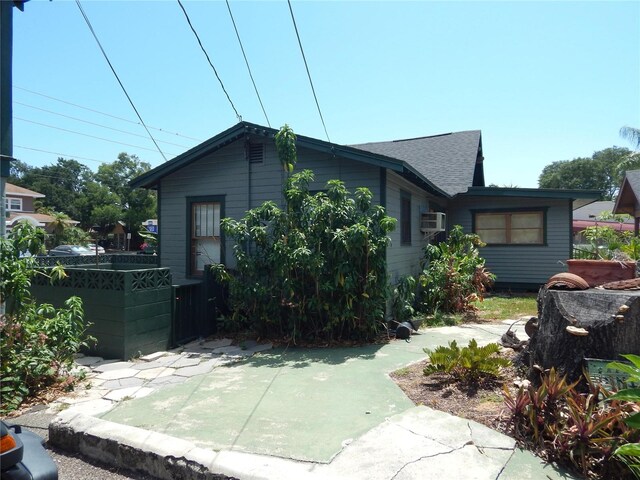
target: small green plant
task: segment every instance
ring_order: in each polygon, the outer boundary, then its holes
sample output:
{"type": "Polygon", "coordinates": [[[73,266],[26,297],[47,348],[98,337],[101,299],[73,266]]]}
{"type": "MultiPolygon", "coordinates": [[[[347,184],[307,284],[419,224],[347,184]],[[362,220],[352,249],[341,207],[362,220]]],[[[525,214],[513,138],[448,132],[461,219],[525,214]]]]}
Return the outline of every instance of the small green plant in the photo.
{"type": "Polygon", "coordinates": [[[44,232],[25,223],[21,223],[12,229],[7,238],[0,238],[0,300],[6,307],[0,321],[0,379],[0,414],[5,414],[17,408],[27,396],[34,395],[41,389],[54,383],[63,388],[71,388],[74,380],[69,373],[73,365],[74,358],[80,347],[86,344],[82,305],[80,298],[72,297],[67,300],[63,308],[56,309],[48,304],[38,304],[32,299],[29,289],[31,279],[36,275],[46,275],[53,281],[64,276],[64,270],[60,267],[53,268],[49,274],[38,268],[34,257],[25,256],[25,252],[39,252],[44,238],[44,232]]]}
{"type": "Polygon", "coordinates": [[[479,299],[493,283],[496,277],[485,269],[485,260],[480,257],[478,248],[485,245],[480,239],[478,235],[464,233],[461,225],[455,225],[450,232],[447,241],[436,245],[428,244],[424,249],[423,272],[419,278],[422,289],[422,307],[427,312],[440,311],[444,313],[462,313],[475,310],[473,302],[479,299]]]}
{"type": "Polygon", "coordinates": [[[621,251],[627,255],[633,260],[640,260],[640,236],[635,236],[630,238],[628,243],[620,247],[621,251]]]}
{"type": "Polygon", "coordinates": [[[618,259],[622,255],[634,260],[639,259],[640,249],[640,240],[629,231],[617,230],[611,227],[598,225],[587,227],[582,233],[588,241],[590,246],[589,251],[591,258],[608,260],[613,259],[618,259]]]}
{"type": "MultiPolygon", "coordinates": [[[[639,406],[638,410],[630,416],[624,420],[625,424],[634,429],[640,429],[640,388],[635,387],[622,389],[611,396],[608,400],[623,400],[633,402],[639,406]]],[[[617,448],[614,454],[625,463],[638,479],[640,479],[640,442],[626,444],[617,448]]],[[[616,369],[629,375],[628,382],[633,382],[637,385],[640,385],[640,356],[630,354],[622,356],[631,362],[631,365],[619,362],[612,362],[608,364],[608,368],[616,369]]]]}
{"type": "Polygon", "coordinates": [[[624,479],[629,478],[629,471],[613,455],[618,446],[638,441],[640,431],[633,429],[624,423],[624,419],[637,408],[634,403],[617,400],[600,403],[599,398],[610,398],[611,393],[600,385],[588,382],[588,391],[583,393],[576,389],[578,382],[570,383],[553,368],[541,376],[540,385],[521,388],[515,393],[511,393],[506,384],[503,389],[505,405],[510,413],[508,427],[511,433],[519,442],[536,451],[547,460],[556,462],[574,469],[586,478],[611,478],[624,479]]]}
{"type": "Polygon", "coordinates": [[[461,381],[477,381],[486,377],[499,377],[501,369],[512,364],[509,360],[496,355],[500,350],[500,346],[496,343],[491,343],[480,348],[476,340],[472,338],[467,347],[459,348],[455,340],[450,342],[448,346],[440,346],[433,350],[424,348],[424,352],[428,354],[430,363],[423,371],[426,376],[438,372],[446,373],[461,381]]]}
{"type": "Polygon", "coordinates": [[[409,275],[401,277],[393,291],[392,302],[392,313],[395,321],[400,323],[410,319],[415,314],[415,310],[414,306],[416,297],[416,279],[409,275]]]}

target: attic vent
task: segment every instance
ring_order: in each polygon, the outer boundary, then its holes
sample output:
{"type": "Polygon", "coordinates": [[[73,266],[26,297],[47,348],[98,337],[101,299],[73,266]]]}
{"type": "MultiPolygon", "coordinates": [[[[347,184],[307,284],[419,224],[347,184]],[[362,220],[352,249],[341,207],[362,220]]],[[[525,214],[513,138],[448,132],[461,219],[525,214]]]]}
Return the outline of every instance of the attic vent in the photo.
{"type": "Polygon", "coordinates": [[[264,161],[265,145],[261,143],[248,143],[248,158],[250,163],[261,163],[264,161]]]}

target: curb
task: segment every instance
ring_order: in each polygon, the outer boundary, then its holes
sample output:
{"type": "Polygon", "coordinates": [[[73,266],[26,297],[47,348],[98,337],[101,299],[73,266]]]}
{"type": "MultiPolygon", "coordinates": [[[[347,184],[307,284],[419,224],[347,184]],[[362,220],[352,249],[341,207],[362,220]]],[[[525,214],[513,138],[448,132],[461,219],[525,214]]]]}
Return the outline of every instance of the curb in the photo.
{"type": "Polygon", "coordinates": [[[76,453],[107,464],[150,475],[163,480],[238,480],[301,479],[311,474],[316,464],[239,452],[225,451],[218,452],[199,447],[189,441],[135,427],[127,426],[70,411],[59,414],[49,425],[49,443],[66,451],[76,453]]]}

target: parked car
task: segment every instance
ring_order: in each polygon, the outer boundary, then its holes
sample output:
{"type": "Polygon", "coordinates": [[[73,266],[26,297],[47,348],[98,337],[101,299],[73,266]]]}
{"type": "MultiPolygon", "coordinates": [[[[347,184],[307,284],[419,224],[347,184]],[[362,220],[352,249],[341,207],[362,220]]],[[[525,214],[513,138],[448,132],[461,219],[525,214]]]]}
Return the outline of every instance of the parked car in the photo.
{"type": "Polygon", "coordinates": [[[50,256],[76,256],[95,255],[95,251],[93,251],[89,248],[78,245],[60,245],[48,251],[50,256]]]}
{"type": "Polygon", "coordinates": [[[2,480],[58,480],[57,466],[44,448],[44,440],[34,433],[17,425],[6,424],[4,421],[0,421],[0,454],[1,476],[2,480]]]}
{"type": "MultiPolygon", "coordinates": [[[[96,244],[90,243],[92,244],[88,244],[87,247],[88,248],[95,254],[96,252],[96,244]]],[[[97,246],[98,252],[98,254],[103,254],[105,253],[105,249],[101,246],[99,245],[97,246]]]]}

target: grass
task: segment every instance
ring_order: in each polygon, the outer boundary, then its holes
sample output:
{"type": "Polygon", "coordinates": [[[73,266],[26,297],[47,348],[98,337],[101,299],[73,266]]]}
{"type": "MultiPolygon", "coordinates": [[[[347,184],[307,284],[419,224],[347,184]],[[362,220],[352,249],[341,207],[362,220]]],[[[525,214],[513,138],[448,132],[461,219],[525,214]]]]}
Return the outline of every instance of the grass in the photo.
{"type": "Polygon", "coordinates": [[[533,316],[537,315],[537,305],[536,301],[537,295],[533,293],[529,294],[524,293],[522,294],[496,294],[488,295],[481,303],[480,301],[473,303],[478,309],[477,315],[478,319],[496,321],[510,319],[514,319],[525,316],[533,316]]]}
{"type": "Polygon", "coordinates": [[[521,293],[519,294],[490,294],[485,297],[483,301],[474,302],[473,305],[478,309],[476,313],[466,315],[460,314],[443,314],[439,312],[429,315],[425,315],[423,319],[423,326],[432,327],[457,325],[465,321],[498,321],[511,319],[515,319],[526,316],[536,316],[537,312],[536,293],[521,293]]]}

